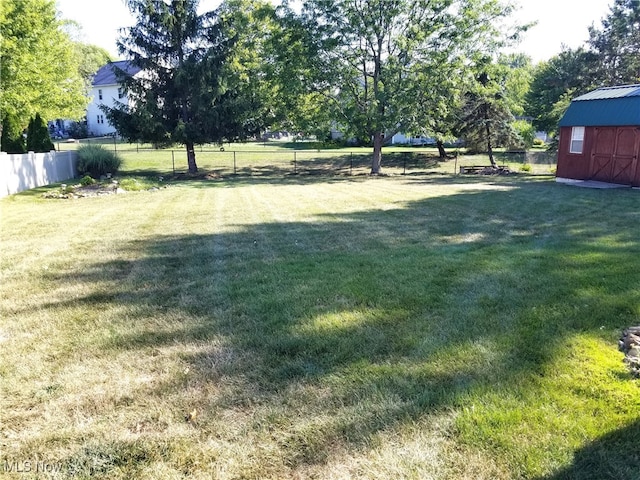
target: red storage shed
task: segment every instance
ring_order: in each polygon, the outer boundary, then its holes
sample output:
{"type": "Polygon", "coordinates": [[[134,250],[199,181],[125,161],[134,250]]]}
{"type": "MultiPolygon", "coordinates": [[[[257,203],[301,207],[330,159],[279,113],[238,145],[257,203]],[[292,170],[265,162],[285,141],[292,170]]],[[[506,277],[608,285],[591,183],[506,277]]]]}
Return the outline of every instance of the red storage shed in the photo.
{"type": "Polygon", "coordinates": [[[574,99],[560,122],[560,135],[556,176],[558,181],[569,180],[591,180],[625,185],[640,186],[640,169],[638,163],[638,157],[640,145],[640,85],[628,85],[622,86],[601,88],[574,99]]]}

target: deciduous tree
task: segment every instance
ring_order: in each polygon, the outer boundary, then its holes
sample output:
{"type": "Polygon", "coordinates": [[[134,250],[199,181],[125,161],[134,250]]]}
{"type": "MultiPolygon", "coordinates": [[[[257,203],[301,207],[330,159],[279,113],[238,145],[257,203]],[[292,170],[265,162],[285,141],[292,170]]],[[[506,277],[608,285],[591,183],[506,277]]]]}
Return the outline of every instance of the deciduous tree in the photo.
{"type": "Polygon", "coordinates": [[[2,35],[0,48],[0,112],[11,115],[22,128],[26,127],[29,119],[39,112],[44,119],[63,118],[78,119],[83,116],[88,102],[85,86],[79,73],[78,58],[74,53],[73,43],[63,29],[63,22],[57,18],[54,0],[3,0],[0,4],[0,31],[2,35]]]}
{"type": "Polygon", "coordinates": [[[537,129],[548,132],[556,131],[558,123],[572,96],[579,95],[588,91],[599,84],[595,74],[598,55],[583,48],[573,50],[567,49],[545,62],[538,64],[534,70],[530,88],[526,96],[526,113],[534,118],[533,122],[537,129]]]}
{"type": "MultiPolygon", "coordinates": [[[[418,104],[417,98],[429,98],[427,93],[435,89],[443,68],[469,55],[470,51],[490,49],[500,43],[495,39],[502,37],[497,30],[500,20],[511,11],[510,7],[494,0],[308,0],[303,2],[301,20],[311,34],[306,38],[316,43],[306,49],[313,57],[309,68],[311,89],[324,97],[326,108],[332,107],[337,123],[344,127],[346,134],[359,138],[371,139],[373,144],[373,159],[371,173],[381,173],[382,145],[397,132],[416,130],[427,123],[424,113],[425,105],[418,104]]],[[[432,114],[439,114],[435,106],[432,114]]]]}

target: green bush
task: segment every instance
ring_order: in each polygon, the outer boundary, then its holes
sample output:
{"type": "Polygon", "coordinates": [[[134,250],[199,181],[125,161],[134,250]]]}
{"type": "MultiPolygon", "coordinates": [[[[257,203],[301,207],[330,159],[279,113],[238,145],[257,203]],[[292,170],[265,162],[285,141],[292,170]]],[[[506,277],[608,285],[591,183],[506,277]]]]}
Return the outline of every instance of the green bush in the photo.
{"type": "Polygon", "coordinates": [[[532,170],[532,166],[529,164],[524,163],[520,168],[521,171],[526,172],[531,172],[532,170]]]}
{"type": "Polygon", "coordinates": [[[88,128],[85,122],[73,122],[69,127],[68,132],[71,138],[78,139],[83,139],[88,137],[88,128]]]}
{"type": "Polygon", "coordinates": [[[80,174],[89,175],[95,179],[107,174],[115,174],[121,165],[122,160],[116,153],[106,149],[99,145],[83,145],[78,150],[78,170],[80,174]]]}
{"type": "Polygon", "coordinates": [[[80,181],[80,184],[83,186],[87,186],[92,185],[96,183],[94,179],[90,176],[89,175],[85,175],[80,181]]]}
{"type": "Polygon", "coordinates": [[[38,153],[48,152],[55,149],[51,139],[47,125],[37,112],[35,118],[31,118],[27,130],[27,138],[26,143],[27,151],[32,151],[38,153]]]}
{"type": "Polygon", "coordinates": [[[26,152],[26,147],[22,129],[19,125],[17,118],[10,114],[6,114],[2,120],[2,134],[0,140],[0,145],[1,151],[11,154],[21,154],[26,152]]]}
{"type": "Polygon", "coordinates": [[[537,147],[541,147],[545,145],[545,143],[542,139],[538,138],[535,138],[533,141],[533,145],[537,147]]]}
{"type": "Polygon", "coordinates": [[[527,149],[531,148],[534,143],[535,137],[535,130],[531,123],[524,120],[518,120],[513,123],[513,127],[516,131],[524,144],[524,148],[527,149]]]}

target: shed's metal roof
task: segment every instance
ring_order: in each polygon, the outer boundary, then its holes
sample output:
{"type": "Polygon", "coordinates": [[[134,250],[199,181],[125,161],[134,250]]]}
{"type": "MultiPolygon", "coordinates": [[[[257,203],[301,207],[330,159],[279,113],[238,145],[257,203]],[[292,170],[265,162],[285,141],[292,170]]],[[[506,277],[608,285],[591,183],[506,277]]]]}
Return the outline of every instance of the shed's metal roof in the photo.
{"type": "Polygon", "coordinates": [[[636,84],[637,85],[627,85],[608,87],[603,87],[578,97],[572,101],[578,101],[597,100],[617,98],[631,97],[640,95],[640,85],[636,84]]]}
{"type": "Polygon", "coordinates": [[[93,77],[92,85],[96,86],[115,85],[119,83],[117,79],[116,69],[122,70],[129,75],[133,76],[140,72],[140,68],[132,65],[129,61],[118,61],[116,62],[110,62],[99,69],[93,77]]]}
{"type": "Polygon", "coordinates": [[[560,126],[617,126],[640,125],[640,85],[624,85],[626,86],[604,87],[573,99],[568,109],[560,122],[560,126]]]}

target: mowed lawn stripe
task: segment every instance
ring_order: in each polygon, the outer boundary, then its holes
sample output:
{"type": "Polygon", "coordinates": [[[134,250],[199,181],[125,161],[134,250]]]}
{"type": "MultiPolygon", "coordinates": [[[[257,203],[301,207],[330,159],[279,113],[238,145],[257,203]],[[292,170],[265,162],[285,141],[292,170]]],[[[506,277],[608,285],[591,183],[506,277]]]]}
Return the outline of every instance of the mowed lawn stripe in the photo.
{"type": "Polygon", "coordinates": [[[640,387],[628,374],[615,345],[621,328],[640,319],[636,192],[570,189],[541,178],[467,179],[434,176],[351,178],[293,177],[182,181],[156,191],[70,201],[42,200],[30,193],[2,200],[3,277],[0,328],[1,435],[6,458],[50,458],[63,464],[62,478],[565,478],[605,478],[613,470],[618,478],[634,478],[640,387]]]}

